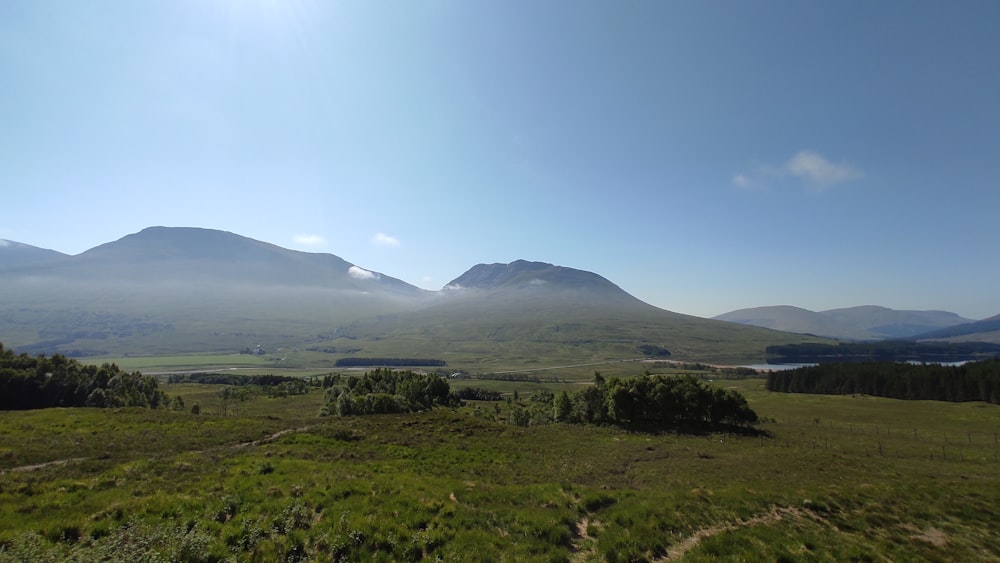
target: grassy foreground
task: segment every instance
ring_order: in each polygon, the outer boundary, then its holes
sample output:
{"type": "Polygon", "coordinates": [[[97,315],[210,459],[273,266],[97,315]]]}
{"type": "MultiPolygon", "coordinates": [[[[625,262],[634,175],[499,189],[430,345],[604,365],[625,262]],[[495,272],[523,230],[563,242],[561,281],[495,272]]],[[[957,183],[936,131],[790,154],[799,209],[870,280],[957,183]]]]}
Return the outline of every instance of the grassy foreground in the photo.
{"type": "Polygon", "coordinates": [[[719,382],[743,391],[772,436],[637,434],[616,429],[559,424],[522,428],[505,425],[506,403],[431,412],[358,418],[318,418],[320,393],[277,399],[258,397],[235,406],[220,404],[212,386],[166,386],[166,392],[200,404],[201,415],[173,411],[60,409],[0,413],[0,561],[127,560],[131,561],[416,560],[425,558],[452,561],[807,560],[811,561],[1000,560],[1000,539],[994,530],[1000,519],[1000,407],[978,403],[908,402],[878,398],[775,394],[763,390],[762,379],[719,382]]]}

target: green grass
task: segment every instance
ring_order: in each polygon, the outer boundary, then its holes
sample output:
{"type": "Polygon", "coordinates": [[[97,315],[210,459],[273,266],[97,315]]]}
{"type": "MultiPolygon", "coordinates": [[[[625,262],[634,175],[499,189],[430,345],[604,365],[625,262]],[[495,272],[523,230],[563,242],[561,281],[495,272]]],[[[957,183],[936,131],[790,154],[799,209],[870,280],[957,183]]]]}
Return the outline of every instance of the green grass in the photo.
{"type": "MultiPolygon", "coordinates": [[[[773,394],[763,389],[761,380],[717,381],[743,391],[772,436],[641,434],[618,429],[558,424],[526,428],[513,427],[473,414],[473,407],[416,414],[341,419],[315,417],[322,399],[319,392],[284,399],[254,398],[224,412],[215,386],[167,385],[167,392],[201,404],[203,415],[167,411],[68,409],[0,413],[0,544],[7,545],[0,560],[91,560],[114,544],[120,559],[142,546],[173,560],[326,560],[343,557],[349,560],[542,561],[653,560],[678,553],[686,560],[1000,560],[1000,543],[994,528],[1000,517],[1000,407],[978,403],[905,402],[879,398],[773,394]],[[27,471],[14,468],[59,460],[69,461],[27,471]]],[[[515,384],[524,403],[531,394],[523,382],[515,384]]]]}

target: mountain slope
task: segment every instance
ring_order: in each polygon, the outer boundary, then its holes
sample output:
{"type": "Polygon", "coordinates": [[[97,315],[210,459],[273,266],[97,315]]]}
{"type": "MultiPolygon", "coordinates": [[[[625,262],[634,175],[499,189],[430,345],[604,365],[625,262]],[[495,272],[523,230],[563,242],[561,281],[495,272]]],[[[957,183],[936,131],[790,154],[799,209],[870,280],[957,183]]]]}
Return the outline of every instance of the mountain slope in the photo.
{"type": "Polygon", "coordinates": [[[914,338],[920,340],[945,340],[951,342],[985,342],[1000,343],[1000,314],[982,320],[969,323],[965,323],[921,334],[914,338]]]}
{"type": "Polygon", "coordinates": [[[821,340],[774,331],[695,317],[662,310],[638,300],[601,276],[588,272],[536,262],[515,261],[509,264],[479,264],[447,285],[431,304],[419,310],[360,321],[342,329],[339,335],[362,349],[359,354],[371,356],[399,355],[461,358],[491,368],[498,362],[523,365],[551,361],[574,363],[643,357],[640,347],[645,344],[669,349],[675,359],[742,362],[763,360],[765,347],[771,344],[821,340]]]}
{"type": "Polygon", "coordinates": [[[815,312],[792,306],[771,306],[737,310],[714,317],[716,319],[798,333],[811,334],[841,339],[870,340],[893,338],[909,338],[924,332],[964,323],[970,321],[953,313],[942,311],[925,311],[897,310],[876,306],[863,306],[815,312]]]}
{"type": "Polygon", "coordinates": [[[204,283],[214,285],[285,285],[345,289],[371,292],[375,290],[417,295],[425,292],[400,280],[365,270],[331,254],[295,251],[227,232],[200,228],[151,227],[116,241],[104,244],[55,264],[26,272],[48,277],[58,277],[105,282],[110,280],[157,284],[168,283],[204,283]]]}
{"type": "Polygon", "coordinates": [[[438,292],[428,292],[391,277],[365,270],[334,255],[298,252],[226,232],[208,229],[153,227],[77,255],[0,271],[0,339],[6,346],[29,352],[63,352],[75,355],[213,353],[233,352],[260,344],[269,349],[306,346],[334,354],[330,360],[350,354],[378,357],[434,357],[493,366],[499,361],[521,365],[614,361],[643,357],[643,344],[671,351],[675,358],[689,360],[760,361],[766,346],[818,340],[769,330],[678,314],[648,305],[595,273],[539,262],[477,265],[438,292]]]}
{"type": "Polygon", "coordinates": [[[0,239],[0,271],[14,269],[37,264],[51,263],[69,257],[68,255],[52,250],[45,249],[18,242],[0,239]]]}
{"type": "Polygon", "coordinates": [[[0,342],[27,351],[64,351],[82,354],[121,353],[173,353],[181,351],[230,351],[258,343],[254,340],[290,342],[317,338],[340,324],[369,316],[406,310],[420,305],[430,293],[394,278],[360,268],[333,255],[298,252],[226,232],[204,229],[153,227],[52,263],[40,263],[0,272],[5,294],[0,300],[0,342]]]}

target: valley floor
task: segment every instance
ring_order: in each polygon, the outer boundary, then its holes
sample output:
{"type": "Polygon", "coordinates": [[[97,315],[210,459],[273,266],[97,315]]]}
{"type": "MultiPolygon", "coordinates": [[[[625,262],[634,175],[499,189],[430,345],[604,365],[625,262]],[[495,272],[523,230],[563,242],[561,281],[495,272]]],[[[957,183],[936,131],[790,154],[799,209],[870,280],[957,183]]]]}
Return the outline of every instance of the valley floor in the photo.
{"type": "Polygon", "coordinates": [[[886,399],[775,394],[764,391],[761,379],[716,382],[740,389],[766,422],[761,426],[770,436],[645,434],[609,428],[555,424],[523,428],[506,425],[506,401],[407,415],[319,419],[320,394],[222,403],[213,386],[167,386],[168,394],[182,393],[187,404],[200,403],[201,415],[174,411],[59,409],[0,413],[0,561],[130,560],[237,561],[303,560],[590,561],[813,560],[817,561],[1000,560],[1000,540],[994,530],[1000,518],[1000,408],[992,405],[894,401],[886,399]]]}

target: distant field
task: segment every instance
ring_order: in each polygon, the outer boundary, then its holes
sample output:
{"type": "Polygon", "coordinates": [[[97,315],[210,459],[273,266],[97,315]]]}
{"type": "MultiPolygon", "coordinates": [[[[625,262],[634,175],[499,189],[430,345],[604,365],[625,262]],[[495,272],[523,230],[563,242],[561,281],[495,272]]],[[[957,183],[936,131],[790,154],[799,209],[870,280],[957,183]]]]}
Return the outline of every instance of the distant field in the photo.
{"type": "Polygon", "coordinates": [[[190,355],[168,356],[133,356],[85,358],[80,361],[89,364],[114,363],[124,370],[131,371],[137,370],[145,372],[164,371],[207,370],[232,367],[259,367],[275,364],[262,356],[243,354],[223,354],[219,355],[190,355]]]}
{"type": "MultiPolygon", "coordinates": [[[[741,390],[761,417],[768,436],[645,434],[610,428],[556,424],[524,428],[506,425],[507,400],[419,414],[342,418],[317,418],[322,394],[223,402],[215,385],[166,385],[166,392],[184,397],[185,411],[62,409],[0,413],[0,547],[0,561],[130,559],[151,548],[174,560],[361,560],[620,561],[633,560],[1000,561],[1000,407],[981,403],[910,402],[869,397],[800,395],[767,392],[762,379],[716,380],[715,384],[741,390]],[[200,416],[187,411],[198,402],[200,416]]],[[[455,382],[518,394],[525,405],[537,388],[579,388],[579,383],[472,381],[455,382]]]]}

